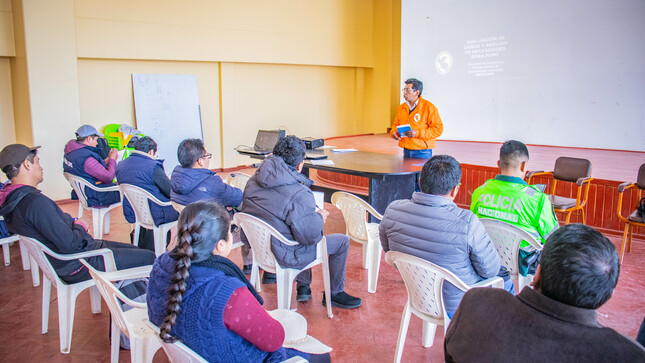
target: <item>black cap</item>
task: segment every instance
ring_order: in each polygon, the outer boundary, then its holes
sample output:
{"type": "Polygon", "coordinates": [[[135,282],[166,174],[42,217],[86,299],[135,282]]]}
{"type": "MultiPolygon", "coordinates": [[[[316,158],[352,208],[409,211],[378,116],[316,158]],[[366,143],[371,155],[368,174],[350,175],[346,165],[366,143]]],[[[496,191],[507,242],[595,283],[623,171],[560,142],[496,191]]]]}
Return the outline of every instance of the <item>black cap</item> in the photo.
{"type": "Polygon", "coordinates": [[[12,144],[3,148],[0,152],[0,169],[4,170],[5,166],[13,166],[17,165],[21,163],[26,159],[30,152],[36,150],[40,148],[40,146],[31,147],[21,144],[12,144]]]}

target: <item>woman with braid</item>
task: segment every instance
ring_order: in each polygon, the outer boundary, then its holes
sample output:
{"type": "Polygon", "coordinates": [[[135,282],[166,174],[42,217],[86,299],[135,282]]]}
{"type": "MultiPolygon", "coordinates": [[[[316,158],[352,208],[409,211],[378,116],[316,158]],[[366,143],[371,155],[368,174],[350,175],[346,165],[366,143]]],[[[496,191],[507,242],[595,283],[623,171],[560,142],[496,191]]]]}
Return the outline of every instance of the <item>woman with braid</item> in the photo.
{"type": "Polygon", "coordinates": [[[226,210],[215,202],[199,201],[189,205],[180,214],[178,224],[178,242],[175,248],[157,258],[151,272],[147,294],[148,313],[151,322],[160,327],[160,337],[167,342],[181,341],[209,362],[279,362],[297,355],[310,359],[309,354],[282,347],[285,336],[284,330],[279,322],[271,318],[261,305],[263,301],[238,267],[226,257],[231,250],[230,219],[226,210]]]}

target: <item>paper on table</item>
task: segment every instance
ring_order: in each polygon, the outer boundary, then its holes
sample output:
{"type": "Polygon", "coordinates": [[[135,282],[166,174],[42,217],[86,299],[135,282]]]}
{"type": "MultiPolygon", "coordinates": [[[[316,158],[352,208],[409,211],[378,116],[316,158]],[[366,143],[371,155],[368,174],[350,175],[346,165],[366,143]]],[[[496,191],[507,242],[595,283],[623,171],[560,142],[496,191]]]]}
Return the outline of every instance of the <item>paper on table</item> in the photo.
{"type": "Polygon", "coordinates": [[[330,151],[334,152],[343,153],[349,152],[353,152],[358,151],[357,149],[353,149],[349,148],[350,149],[333,149],[330,151]]]}
{"type": "Polygon", "coordinates": [[[317,160],[307,160],[304,162],[309,162],[314,165],[335,165],[333,161],[334,160],[326,159],[319,159],[317,160]]]}
{"type": "Polygon", "coordinates": [[[426,164],[424,163],[419,163],[415,164],[411,164],[414,166],[423,166],[426,164]]]}
{"type": "Polygon", "coordinates": [[[314,196],[316,205],[319,209],[324,210],[324,192],[317,191],[313,191],[314,196]]]}
{"type": "Polygon", "coordinates": [[[329,145],[325,145],[318,148],[324,149],[335,148],[337,147],[335,146],[329,145]]]}

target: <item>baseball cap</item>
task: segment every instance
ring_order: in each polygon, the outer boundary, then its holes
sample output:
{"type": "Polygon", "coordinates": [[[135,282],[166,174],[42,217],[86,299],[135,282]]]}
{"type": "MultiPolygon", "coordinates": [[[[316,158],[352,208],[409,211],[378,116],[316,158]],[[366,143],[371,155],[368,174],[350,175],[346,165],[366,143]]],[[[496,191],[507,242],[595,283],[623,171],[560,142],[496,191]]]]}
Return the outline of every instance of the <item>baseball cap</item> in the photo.
{"type": "Polygon", "coordinates": [[[96,128],[90,125],[84,125],[80,127],[79,127],[77,131],[76,132],[77,137],[81,137],[82,138],[94,135],[97,135],[101,137],[105,136],[102,133],[98,132],[96,128]]]}
{"type": "Polygon", "coordinates": [[[21,144],[12,144],[3,148],[0,152],[0,169],[3,169],[7,166],[12,166],[17,165],[21,163],[26,159],[30,152],[36,150],[40,148],[40,146],[31,147],[21,144]]]}

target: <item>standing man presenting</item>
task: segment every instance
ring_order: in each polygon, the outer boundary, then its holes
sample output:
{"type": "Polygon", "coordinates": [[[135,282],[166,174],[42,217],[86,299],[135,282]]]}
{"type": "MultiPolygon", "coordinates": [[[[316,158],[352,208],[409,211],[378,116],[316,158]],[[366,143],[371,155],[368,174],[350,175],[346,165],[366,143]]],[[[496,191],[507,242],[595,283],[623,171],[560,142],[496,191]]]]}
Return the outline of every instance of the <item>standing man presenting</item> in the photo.
{"type": "Polygon", "coordinates": [[[442,134],[443,130],[443,125],[437,109],[432,103],[422,98],[423,83],[417,79],[412,78],[405,80],[405,86],[403,89],[403,96],[406,102],[400,105],[397,110],[396,117],[391,130],[391,135],[395,140],[399,140],[398,146],[404,149],[404,157],[428,159],[432,157],[432,150],[436,144],[436,138],[442,134]],[[410,130],[400,134],[396,126],[406,125],[410,125],[410,130]]]}

